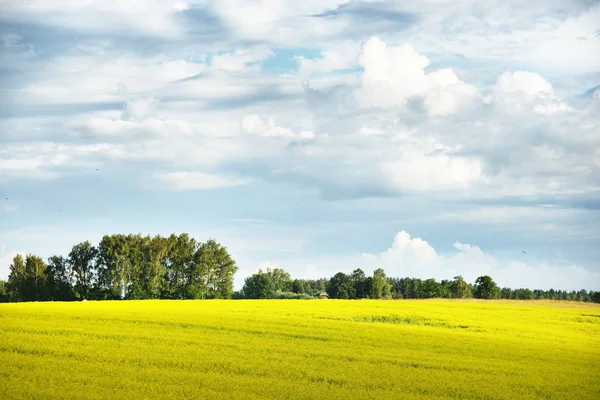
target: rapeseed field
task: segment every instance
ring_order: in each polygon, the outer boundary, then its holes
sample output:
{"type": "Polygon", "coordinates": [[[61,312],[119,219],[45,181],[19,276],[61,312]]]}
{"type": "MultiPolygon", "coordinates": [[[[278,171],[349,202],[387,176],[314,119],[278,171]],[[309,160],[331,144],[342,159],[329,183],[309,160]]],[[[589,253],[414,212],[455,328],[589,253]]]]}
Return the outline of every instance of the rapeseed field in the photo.
{"type": "Polygon", "coordinates": [[[0,304],[0,399],[433,399],[600,399],[600,306],[586,303],[495,301],[345,301],[341,300],[317,301],[248,300],[228,301],[145,301],[0,304]]]}

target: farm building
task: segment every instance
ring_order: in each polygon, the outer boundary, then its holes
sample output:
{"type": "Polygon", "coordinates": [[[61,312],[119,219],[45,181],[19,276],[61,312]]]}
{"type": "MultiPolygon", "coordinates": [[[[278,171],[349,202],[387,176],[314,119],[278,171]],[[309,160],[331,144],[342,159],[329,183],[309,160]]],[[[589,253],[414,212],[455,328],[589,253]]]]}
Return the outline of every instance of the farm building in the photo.
{"type": "Polygon", "coordinates": [[[315,297],[323,299],[328,299],[329,297],[327,293],[328,292],[323,291],[321,292],[315,297]]]}

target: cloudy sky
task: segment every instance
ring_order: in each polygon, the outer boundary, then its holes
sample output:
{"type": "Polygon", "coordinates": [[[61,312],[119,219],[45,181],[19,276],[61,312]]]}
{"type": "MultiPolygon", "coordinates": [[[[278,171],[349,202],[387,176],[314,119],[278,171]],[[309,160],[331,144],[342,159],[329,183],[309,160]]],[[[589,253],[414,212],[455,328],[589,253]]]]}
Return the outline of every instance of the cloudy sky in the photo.
{"type": "Polygon", "coordinates": [[[73,244],[87,239],[97,243],[104,233],[166,234],[188,232],[201,241],[212,237],[226,245],[239,264],[236,285],[261,266],[279,266],[297,277],[314,278],[362,267],[367,273],[380,266],[391,276],[450,278],[460,273],[471,282],[479,275],[490,274],[501,286],[600,290],[600,2],[589,0],[518,1],[374,0],[169,0],[153,1],[131,0],[0,0],[0,278],[6,278],[13,254],[27,251],[45,257],[55,253],[66,255],[73,244]]]}

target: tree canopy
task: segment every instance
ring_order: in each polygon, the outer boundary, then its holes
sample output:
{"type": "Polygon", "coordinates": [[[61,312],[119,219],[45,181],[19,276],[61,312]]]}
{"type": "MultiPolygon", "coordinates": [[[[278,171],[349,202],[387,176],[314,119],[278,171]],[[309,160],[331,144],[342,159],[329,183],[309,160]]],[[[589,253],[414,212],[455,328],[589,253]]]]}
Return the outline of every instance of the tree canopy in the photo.
{"type": "Polygon", "coordinates": [[[39,257],[30,254],[14,256],[7,285],[1,284],[4,295],[0,292],[0,298],[12,301],[30,301],[43,300],[66,301],[78,299],[155,299],[159,298],[178,299],[205,299],[230,298],[233,293],[233,279],[237,266],[225,247],[211,239],[204,243],[199,243],[184,233],[178,236],[173,234],[169,237],[133,235],[105,235],[96,247],[87,241],[74,245],[66,258],[58,255],[51,256],[46,263],[39,257]]]}
{"type": "Polygon", "coordinates": [[[96,246],[86,241],[74,245],[67,256],[53,255],[46,262],[34,254],[16,255],[12,260],[8,282],[0,281],[0,302],[15,301],[56,301],[121,299],[309,299],[317,297],[320,292],[326,291],[331,299],[390,299],[463,298],[528,300],[541,299],[600,302],[600,292],[582,290],[570,291],[499,287],[490,276],[479,276],[472,285],[459,275],[450,280],[388,277],[383,269],[377,269],[369,276],[361,269],[355,269],[349,274],[340,271],[330,278],[310,279],[293,278],[288,272],[280,268],[267,268],[247,277],[240,291],[234,293],[234,277],[239,268],[225,247],[213,239],[200,243],[186,233],[167,237],[118,234],[105,235],[96,246]]]}

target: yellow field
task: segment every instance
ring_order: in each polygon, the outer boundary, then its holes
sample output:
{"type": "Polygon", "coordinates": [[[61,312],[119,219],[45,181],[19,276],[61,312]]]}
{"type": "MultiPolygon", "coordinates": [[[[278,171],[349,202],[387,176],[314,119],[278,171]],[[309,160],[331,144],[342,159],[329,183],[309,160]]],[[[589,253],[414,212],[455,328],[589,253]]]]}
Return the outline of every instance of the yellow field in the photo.
{"type": "Polygon", "coordinates": [[[249,301],[160,301],[0,304],[0,398],[5,399],[256,399],[392,399],[415,398],[499,399],[600,399],[600,306],[583,303],[495,301],[249,301]]]}

